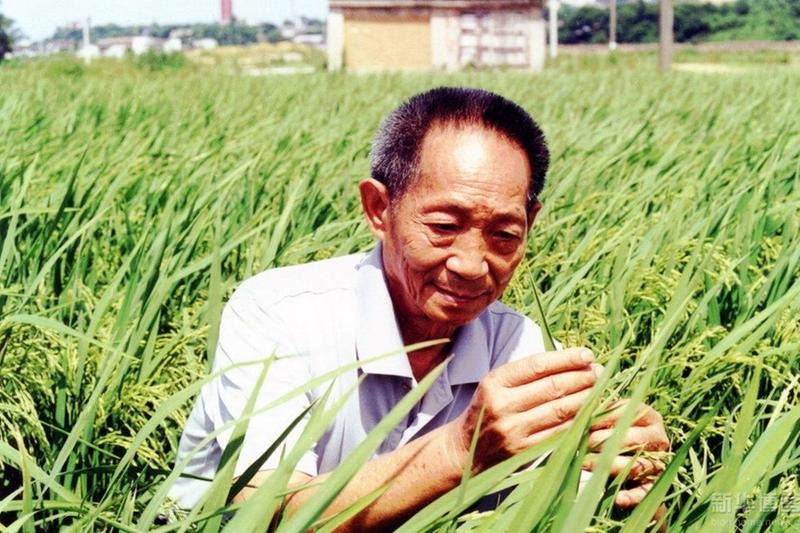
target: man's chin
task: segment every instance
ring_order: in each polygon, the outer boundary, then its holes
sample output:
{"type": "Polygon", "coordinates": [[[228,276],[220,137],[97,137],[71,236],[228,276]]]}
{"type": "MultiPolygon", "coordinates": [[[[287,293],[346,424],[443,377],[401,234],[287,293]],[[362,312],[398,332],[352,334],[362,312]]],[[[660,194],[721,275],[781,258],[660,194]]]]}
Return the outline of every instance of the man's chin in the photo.
{"type": "Polygon", "coordinates": [[[448,325],[457,327],[465,325],[479,316],[487,307],[486,305],[468,305],[470,306],[449,304],[437,306],[437,309],[428,316],[434,317],[438,321],[447,323],[448,325]]]}

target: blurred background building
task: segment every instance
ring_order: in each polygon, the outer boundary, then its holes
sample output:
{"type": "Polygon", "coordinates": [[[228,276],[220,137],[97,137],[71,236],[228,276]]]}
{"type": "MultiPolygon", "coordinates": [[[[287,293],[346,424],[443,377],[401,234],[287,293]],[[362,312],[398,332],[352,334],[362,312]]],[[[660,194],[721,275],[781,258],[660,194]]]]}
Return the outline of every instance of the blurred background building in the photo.
{"type": "Polygon", "coordinates": [[[328,66],[332,70],[346,69],[351,72],[364,72],[386,70],[439,70],[454,71],[469,67],[505,67],[541,70],[544,64],[546,39],[542,0],[331,0],[327,29],[328,66]]]}
{"type": "Polygon", "coordinates": [[[221,0],[220,10],[221,14],[221,24],[230,24],[233,18],[232,0],[221,0]]]}

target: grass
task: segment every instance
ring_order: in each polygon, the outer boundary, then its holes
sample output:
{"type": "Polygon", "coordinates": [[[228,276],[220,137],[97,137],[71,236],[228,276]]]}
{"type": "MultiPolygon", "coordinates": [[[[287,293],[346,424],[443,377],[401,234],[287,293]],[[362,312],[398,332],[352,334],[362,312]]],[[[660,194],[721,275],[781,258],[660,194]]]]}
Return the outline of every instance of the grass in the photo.
{"type": "Polygon", "coordinates": [[[233,72],[247,72],[247,69],[268,69],[272,67],[296,67],[313,66],[317,68],[323,68],[326,60],[324,52],[311,47],[287,42],[274,43],[276,44],[264,43],[254,44],[246,46],[225,46],[210,50],[194,50],[187,53],[187,57],[194,63],[205,65],[210,65],[233,72]]]}
{"type": "MultiPolygon", "coordinates": [[[[572,431],[475,477],[413,516],[404,530],[643,530],[662,497],[669,508],[665,521],[671,531],[789,531],[800,528],[800,320],[800,111],[795,103],[798,71],[776,67],[750,72],[658,75],[646,55],[616,61],[602,57],[567,59],[538,77],[516,72],[427,75],[350,76],[321,74],[253,79],[198,67],[151,72],[126,63],[101,63],[87,67],[61,59],[0,66],[0,462],[0,523],[10,530],[229,530],[271,519],[264,509],[280,509],[286,475],[280,476],[240,509],[225,505],[229,482],[221,476],[207,506],[171,526],[158,526],[178,439],[193,398],[204,381],[222,304],[238,281],[264,269],[368,249],[372,241],[361,218],[355,183],[368,173],[368,143],[382,116],[410,94],[439,84],[463,84],[493,89],[521,103],[540,121],[551,143],[554,162],[526,259],[504,299],[532,317],[546,316],[554,337],[566,345],[589,345],[614,373],[605,376],[592,404],[613,396],[641,397],[661,411],[673,442],[674,459],[651,498],[632,513],[621,513],[610,506],[619,483],[599,476],[578,496],[575,491],[591,404],[572,431]],[[494,513],[468,513],[474,500],[504,487],[512,493],[494,513]],[[545,468],[512,475],[523,464],[550,452],[545,468]],[[226,527],[221,513],[238,509],[226,527]],[[542,291],[539,309],[533,284],[542,291]]],[[[382,425],[363,449],[319,490],[328,499],[349,478],[385,429],[382,425]]],[[[327,499],[279,526],[296,532],[318,521],[327,499]]],[[[336,407],[319,405],[304,439],[312,443],[336,407]]]]}

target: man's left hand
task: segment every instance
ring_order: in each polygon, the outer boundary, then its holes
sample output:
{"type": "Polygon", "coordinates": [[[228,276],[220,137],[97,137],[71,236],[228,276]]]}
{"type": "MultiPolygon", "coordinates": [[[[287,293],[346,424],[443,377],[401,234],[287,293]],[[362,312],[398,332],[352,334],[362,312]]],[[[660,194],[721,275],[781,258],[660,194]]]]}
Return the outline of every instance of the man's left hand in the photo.
{"type": "MultiPolygon", "coordinates": [[[[615,506],[622,508],[631,508],[641,502],[652,487],[656,479],[665,470],[665,464],[656,457],[649,456],[648,452],[667,452],[670,446],[661,415],[648,405],[643,404],[638,407],[635,420],[624,436],[621,447],[622,453],[613,459],[610,475],[616,476],[630,467],[626,483],[615,499],[615,506]]],[[[590,449],[596,451],[602,450],[603,443],[611,437],[628,401],[622,400],[612,405],[609,412],[592,425],[589,440],[590,449]]],[[[592,470],[594,465],[594,455],[590,455],[585,465],[585,469],[592,470]]]]}

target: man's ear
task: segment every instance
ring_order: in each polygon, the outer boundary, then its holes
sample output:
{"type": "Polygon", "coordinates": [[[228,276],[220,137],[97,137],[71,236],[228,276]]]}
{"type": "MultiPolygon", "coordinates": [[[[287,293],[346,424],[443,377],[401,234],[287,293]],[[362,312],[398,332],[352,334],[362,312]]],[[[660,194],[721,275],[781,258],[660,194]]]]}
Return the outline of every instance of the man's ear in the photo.
{"type": "Polygon", "coordinates": [[[385,185],[372,178],[368,178],[359,183],[359,187],[361,202],[364,213],[373,235],[379,240],[383,240],[385,234],[388,229],[389,197],[388,190],[385,185]]]}
{"type": "Polygon", "coordinates": [[[532,227],[536,217],[541,210],[542,206],[538,199],[534,199],[534,200],[529,209],[527,214],[528,220],[528,226],[529,230],[532,227]]]}

